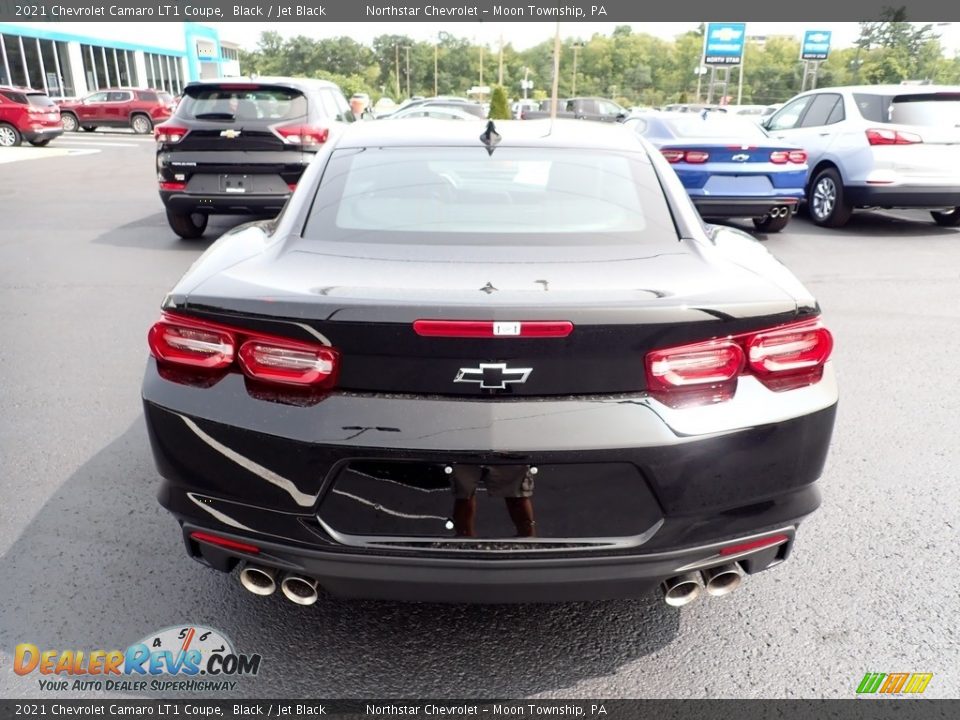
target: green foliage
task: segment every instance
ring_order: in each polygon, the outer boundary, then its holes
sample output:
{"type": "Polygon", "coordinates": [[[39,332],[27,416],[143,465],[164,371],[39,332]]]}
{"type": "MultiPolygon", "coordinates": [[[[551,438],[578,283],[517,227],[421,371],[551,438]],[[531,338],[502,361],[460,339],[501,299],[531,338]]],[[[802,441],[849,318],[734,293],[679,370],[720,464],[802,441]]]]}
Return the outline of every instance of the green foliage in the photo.
{"type": "Polygon", "coordinates": [[[489,118],[494,120],[511,119],[511,114],[506,93],[503,87],[498,85],[493,88],[490,104],[489,118]]]}
{"type": "MultiPolygon", "coordinates": [[[[285,38],[275,32],[263,32],[255,52],[241,52],[240,65],[245,74],[322,77],[339,83],[346,94],[366,91],[375,101],[384,95],[400,101],[409,94],[431,96],[435,93],[464,96],[471,86],[498,84],[501,65],[499,47],[481,47],[466,39],[441,31],[436,43],[415,41],[407,35],[386,34],[376,37],[368,47],[349,37],[315,39],[304,36],[285,38]]],[[[654,105],[697,100],[699,66],[704,30],[702,26],[668,41],[620,25],[611,34],[566,40],[561,47],[559,93],[563,97],[592,95],[616,98],[624,105],[654,105]]],[[[945,59],[938,39],[931,25],[913,26],[901,9],[886,9],[878,22],[862,23],[857,47],[832,50],[830,59],[819,66],[818,86],[928,79],[942,84],[960,84],[960,59],[945,59]]],[[[786,101],[800,90],[803,75],[798,39],[774,36],[761,43],[749,39],[745,48],[743,103],[768,104],[786,101]]],[[[522,97],[521,82],[527,76],[534,84],[527,96],[539,99],[547,98],[553,81],[553,38],[520,52],[507,43],[502,50],[503,96],[522,97]]],[[[727,90],[714,93],[737,96],[738,70],[733,68],[727,90]]],[[[700,100],[706,100],[709,75],[701,77],[700,100]]]]}

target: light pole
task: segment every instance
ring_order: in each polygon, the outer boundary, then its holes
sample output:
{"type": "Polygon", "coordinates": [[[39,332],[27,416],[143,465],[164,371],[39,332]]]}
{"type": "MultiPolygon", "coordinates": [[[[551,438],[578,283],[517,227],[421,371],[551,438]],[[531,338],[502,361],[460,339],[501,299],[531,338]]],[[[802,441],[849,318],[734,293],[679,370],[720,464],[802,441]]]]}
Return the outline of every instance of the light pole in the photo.
{"type": "Polygon", "coordinates": [[[395,45],[395,71],[396,93],[397,100],[399,101],[401,96],[400,88],[399,67],[399,45],[395,45]]]}
{"type": "Polygon", "coordinates": [[[573,58],[573,73],[571,95],[576,96],[577,67],[578,51],[583,48],[583,43],[575,42],[572,46],[574,55],[573,58]]]}
{"type": "Polygon", "coordinates": [[[524,78],[522,84],[523,94],[523,98],[526,99],[528,98],[529,81],[529,67],[524,67],[524,78]]]}
{"type": "Polygon", "coordinates": [[[499,41],[499,50],[498,73],[498,85],[503,86],[503,73],[504,69],[503,56],[503,37],[501,34],[499,41]]]}
{"type": "Polygon", "coordinates": [[[484,51],[484,47],[481,43],[480,48],[480,53],[479,76],[479,86],[482,87],[483,85],[483,71],[484,51]]]}
{"type": "Polygon", "coordinates": [[[407,98],[411,97],[410,88],[410,46],[404,46],[406,57],[406,90],[407,98]]]}
{"type": "Polygon", "coordinates": [[[438,51],[439,47],[438,43],[435,43],[434,48],[434,97],[438,97],[438,51]]]}

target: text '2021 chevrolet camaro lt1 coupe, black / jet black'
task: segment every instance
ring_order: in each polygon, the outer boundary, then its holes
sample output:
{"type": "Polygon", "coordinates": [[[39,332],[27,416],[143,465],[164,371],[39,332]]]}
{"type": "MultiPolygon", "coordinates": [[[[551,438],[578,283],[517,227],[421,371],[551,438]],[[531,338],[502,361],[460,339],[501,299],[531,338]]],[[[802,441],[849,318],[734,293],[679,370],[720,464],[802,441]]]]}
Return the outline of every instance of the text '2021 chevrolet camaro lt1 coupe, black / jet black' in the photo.
{"type": "Polygon", "coordinates": [[[189,555],[210,567],[238,575],[247,590],[311,605],[321,591],[337,596],[459,602],[574,600],[637,596],[661,585],[668,604],[680,606],[702,593],[721,595],[789,556],[800,520],[816,509],[838,396],[831,356],[833,341],[814,298],[762,245],[738,230],[704,225],[670,166],[651,146],[626,129],[565,121],[448,122],[418,119],[407,123],[357,123],[330,135],[279,218],[236,228],[214,243],[164,299],[160,318],[151,329],[143,398],[150,441],[163,482],[158,499],[178,520],[189,555]]]}

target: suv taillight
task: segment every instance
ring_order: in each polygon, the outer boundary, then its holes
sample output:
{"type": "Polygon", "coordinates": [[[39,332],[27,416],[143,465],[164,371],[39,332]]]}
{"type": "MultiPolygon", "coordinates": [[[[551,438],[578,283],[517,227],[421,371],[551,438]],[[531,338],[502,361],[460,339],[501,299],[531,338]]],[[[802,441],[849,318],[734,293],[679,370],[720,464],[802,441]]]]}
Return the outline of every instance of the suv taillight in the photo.
{"type": "Polygon", "coordinates": [[[329,129],[316,126],[301,124],[286,125],[276,126],[273,130],[285,143],[309,146],[320,145],[326,142],[329,136],[329,129]]]}
{"type": "Polygon", "coordinates": [[[334,384],[339,366],[339,353],[331,347],[282,338],[164,312],[159,321],[152,326],[148,334],[148,342],[151,353],[159,362],[175,367],[225,371],[237,368],[249,378],[267,383],[316,388],[328,388],[334,384]]]}
{"type": "Polygon", "coordinates": [[[871,146],[884,145],[909,145],[923,143],[922,137],[914,133],[888,129],[866,129],[866,135],[868,142],[871,146]]]}
{"type": "Polygon", "coordinates": [[[665,349],[651,351],[645,358],[647,388],[655,398],[673,407],[715,403],[730,399],[736,391],[738,377],[743,374],[751,374],[773,391],[781,392],[814,384],[822,378],[823,368],[833,349],[833,337],[818,318],[750,333],[665,349]]]}
{"type": "Polygon", "coordinates": [[[189,129],[178,126],[167,124],[163,124],[155,127],[154,132],[156,143],[175,144],[181,141],[189,133],[189,129]]]}

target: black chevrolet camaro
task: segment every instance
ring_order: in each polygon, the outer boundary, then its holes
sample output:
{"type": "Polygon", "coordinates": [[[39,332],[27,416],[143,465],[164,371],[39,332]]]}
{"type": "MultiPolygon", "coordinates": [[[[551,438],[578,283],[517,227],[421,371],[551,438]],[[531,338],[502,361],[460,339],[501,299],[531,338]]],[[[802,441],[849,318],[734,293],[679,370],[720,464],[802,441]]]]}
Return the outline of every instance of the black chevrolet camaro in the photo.
{"type": "Polygon", "coordinates": [[[669,604],[682,606],[702,593],[721,595],[789,556],[799,522],[819,506],[818,480],[828,452],[838,395],[830,356],[833,343],[814,298],[760,243],[734,229],[704,225],[668,163],[652,147],[622,127],[567,121],[416,121],[357,123],[331,134],[278,219],[235,228],[213,244],[163,301],[161,317],[151,329],[143,398],[150,441],[163,482],[158,499],[178,519],[189,555],[217,571],[238,571],[243,587],[262,596],[280,590],[293,602],[310,605],[322,591],[341,596],[464,602],[571,600],[635,596],[660,585],[669,604]]]}

